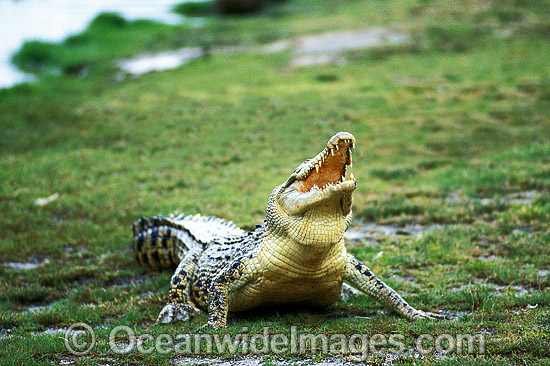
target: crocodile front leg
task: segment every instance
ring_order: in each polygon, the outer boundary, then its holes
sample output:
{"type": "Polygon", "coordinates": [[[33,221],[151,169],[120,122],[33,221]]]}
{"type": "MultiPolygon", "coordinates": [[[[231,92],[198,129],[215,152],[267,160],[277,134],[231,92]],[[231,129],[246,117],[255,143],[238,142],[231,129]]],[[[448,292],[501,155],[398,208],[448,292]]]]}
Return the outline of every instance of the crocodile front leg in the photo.
{"type": "Polygon", "coordinates": [[[347,281],[353,286],[367,294],[373,297],[388,309],[405,317],[410,320],[425,318],[433,319],[442,317],[439,315],[418,310],[409,305],[401,296],[374,275],[367,266],[363,265],[358,259],[348,254],[348,261],[344,278],[347,281]]]}
{"type": "Polygon", "coordinates": [[[233,292],[236,288],[231,286],[237,282],[242,283],[246,282],[246,265],[240,260],[234,260],[222,269],[216,276],[213,281],[212,286],[208,294],[208,303],[209,319],[207,325],[214,328],[225,328],[227,324],[227,319],[229,306],[228,299],[228,293],[232,288],[233,292]]]}
{"type": "Polygon", "coordinates": [[[200,311],[191,300],[189,295],[190,287],[190,279],[194,272],[203,249],[195,248],[189,251],[181,261],[172,277],[169,293],[169,302],[160,313],[157,319],[156,323],[170,323],[180,320],[187,321],[196,313],[200,311]]]}

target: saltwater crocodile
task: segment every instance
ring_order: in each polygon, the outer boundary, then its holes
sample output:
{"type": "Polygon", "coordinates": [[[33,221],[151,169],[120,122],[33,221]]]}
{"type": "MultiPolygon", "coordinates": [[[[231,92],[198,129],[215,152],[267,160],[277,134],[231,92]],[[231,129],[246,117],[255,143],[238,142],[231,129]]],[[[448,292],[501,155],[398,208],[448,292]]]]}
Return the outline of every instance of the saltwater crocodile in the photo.
{"type": "Polygon", "coordinates": [[[430,318],[438,316],[415,309],[392,289],[374,275],[369,268],[346,251],[343,235],[350,225],[352,217],[352,196],[357,184],[352,174],[346,178],[348,168],[352,166],[352,150],[355,146],[355,136],[346,132],[339,132],[329,140],[325,148],[313,158],[307,160],[296,168],[287,181],[273,190],[268,200],[266,220],[252,232],[247,232],[224,220],[212,217],[176,215],[142,218],[132,226],[134,237],[134,250],[138,261],[144,268],[151,269],[177,267],[171,281],[168,303],[160,313],[157,321],[165,323],[188,319],[201,309],[209,311],[208,325],[217,328],[226,327],[228,312],[244,311],[261,305],[292,304],[305,304],[315,306],[328,306],[340,300],[343,293],[352,290],[344,282],[376,299],[387,308],[409,319],[430,318]]]}

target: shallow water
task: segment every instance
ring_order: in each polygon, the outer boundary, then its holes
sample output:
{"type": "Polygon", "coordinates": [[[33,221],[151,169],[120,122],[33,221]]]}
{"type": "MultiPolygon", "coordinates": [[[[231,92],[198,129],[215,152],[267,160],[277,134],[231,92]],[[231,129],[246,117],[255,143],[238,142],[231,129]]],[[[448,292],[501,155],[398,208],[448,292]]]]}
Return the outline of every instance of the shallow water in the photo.
{"type": "Polygon", "coordinates": [[[21,46],[25,40],[38,40],[58,42],[70,35],[84,30],[91,20],[101,12],[116,12],[128,19],[151,19],[173,24],[181,21],[181,17],[170,12],[172,6],[185,0],[96,0],[92,1],[74,0],[0,0],[0,88],[8,87],[20,82],[30,80],[31,76],[18,71],[10,62],[11,57],[21,46]]]}

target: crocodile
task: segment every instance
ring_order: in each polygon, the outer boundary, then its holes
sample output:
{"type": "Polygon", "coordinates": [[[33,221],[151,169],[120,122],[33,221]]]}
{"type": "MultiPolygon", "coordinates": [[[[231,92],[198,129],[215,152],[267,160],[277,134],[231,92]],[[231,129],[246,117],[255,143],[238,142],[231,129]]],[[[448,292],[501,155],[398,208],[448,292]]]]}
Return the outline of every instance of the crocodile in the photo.
{"type": "Polygon", "coordinates": [[[168,302],[158,316],[157,322],[168,323],[181,320],[186,321],[202,310],[209,312],[207,326],[218,328],[227,327],[228,312],[242,312],[256,307],[295,304],[323,307],[333,304],[352,292],[362,292],[371,296],[388,309],[408,319],[439,318],[438,314],[417,310],[381,280],[364,264],[346,251],[344,235],[352,221],[352,195],[358,184],[352,173],[347,178],[347,172],[352,166],[352,154],[356,141],[352,133],[340,132],[330,138],[322,152],[300,164],[284,183],[274,188],[267,202],[266,219],[252,231],[245,231],[234,224],[215,217],[177,215],[144,217],[132,225],[135,255],[141,266],[149,270],[176,268],[171,280],[168,302]]]}

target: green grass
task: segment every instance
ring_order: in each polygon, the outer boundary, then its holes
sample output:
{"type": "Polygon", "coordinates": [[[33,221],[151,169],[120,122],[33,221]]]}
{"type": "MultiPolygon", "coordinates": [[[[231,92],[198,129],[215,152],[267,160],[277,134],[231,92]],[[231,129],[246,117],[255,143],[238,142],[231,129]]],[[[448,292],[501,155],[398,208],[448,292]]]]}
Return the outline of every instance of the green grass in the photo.
{"type": "MultiPolygon", "coordinates": [[[[174,355],[115,355],[106,343],[111,328],[122,323],[144,333],[193,333],[207,320],[204,314],[190,322],[158,327],[153,323],[166,300],[171,273],[145,274],[132,257],[129,225],[142,215],[167,214],[175,210],[223,217],[249,229],[263,220],[266,201],[271,189],[284,181],[298,164],[317,153],[331,135],[340,130],[351,131],[357,139],[353,171],[360,184],[353,198],[356,219],[387,225],[424,225],[433,229],[420,237],[401,235],[355,246],[349,250],[418,309],[465,314],[456,321],[411,323],[392,315],[378,313],[380,305],[363,296],[322,311],[260,311],[233,316],[227,332],[235,335],[245,326],[252,335],[267,325],[274,332],[289,334],[291,324],[313,334],[402,334],[408,347],[419,334],[485,334],[487,354],[477,357],[465,355],[399,359],[395,364],[477,365],[548,364],[550,356],[550,276],[544,274],[550,265],[550,51],[548,40],[550,5],[548,1],[508,0],[498,5],[480,1],[320,1],[290,0],[255,17],[213,19],[201,29],[144,22],[130,22],[113,15],[101,15],[83,32],[59,44],[27,43],[15,58],[24,69],[39,71],[39,81],[0,91],[0,248],[1,262],[46,262],[31,270],[17,270],[0,265],[0,359],[2,364],[55,364],[67,359],[78,364],[171,364],[174,355]],[[175,70],[117,82],[113,59],[141,52],[180,47],[264,43],[275,39],[336,29],[354,29],[396,24],[412,32],[412,44],[349,52],[345,66],[324,66],[296,69],[290,68],[291,53],[264,55],[247,52],[203,58],[175,70]],[[98,336],[98,346],[87,358],[72,358],[58,335],[40,334],[46,329],[65,328],[80,320],[92,324],[98,336]],[[59,193],[59,198],[42,207],[34,205],[36,199],[59,193]],[[74,65],[87,66],[87,74],[76,76],[74,65]],[[44,72],[53,69],[64,70],[63,76],[44,72]],[[34,306],[46,306],[39,312],[28,311],[34,306]]],[[[306,357],[286,354],[281,357],[295,360],[306,357]]],[[[382,363],[385,358],[376,356],[371,363],[382,363]]]]}
{"type": "Polygon", "coordinates": [[[176,13],[186,16],[193,17],[200,17],[211,16],[215,13],[211,2],[199,1],[192,1],[190,2],[186,2],[180,3],[174,6],[172,10],[176,13]]]}

